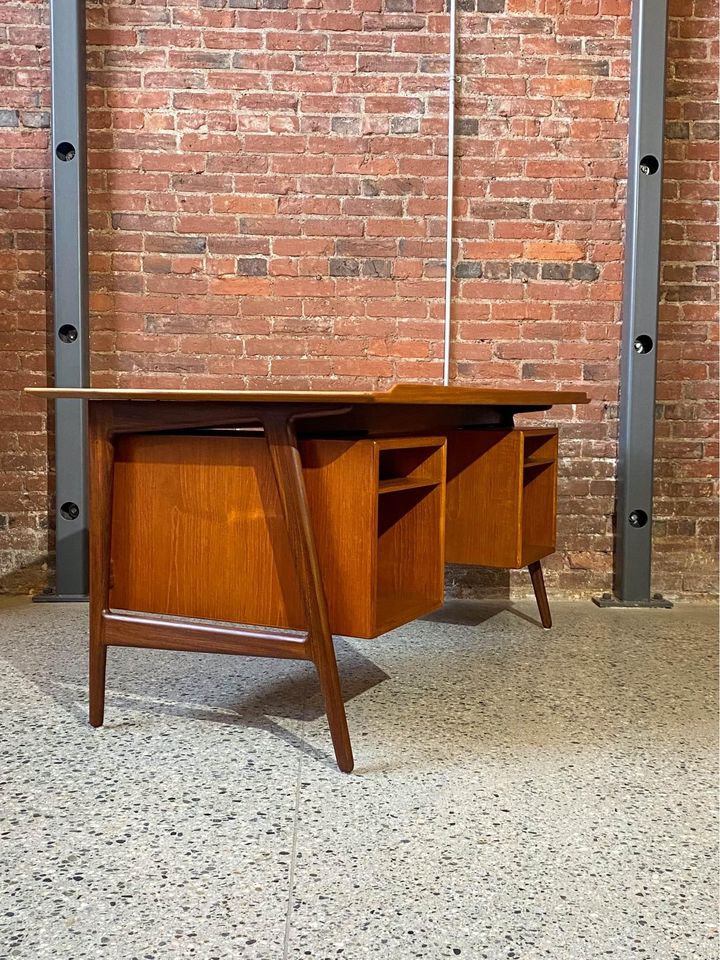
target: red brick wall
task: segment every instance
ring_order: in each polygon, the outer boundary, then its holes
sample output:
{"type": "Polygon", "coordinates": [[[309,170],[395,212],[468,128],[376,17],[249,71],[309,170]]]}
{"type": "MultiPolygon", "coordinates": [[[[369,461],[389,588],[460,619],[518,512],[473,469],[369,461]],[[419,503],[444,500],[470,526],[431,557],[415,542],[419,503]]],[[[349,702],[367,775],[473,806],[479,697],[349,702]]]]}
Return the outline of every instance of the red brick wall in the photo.
{"type": "MultiPolygon", "coordinates": [[[[97,385],[194,385],[383,386],[400,379],[439,381],[441,377],[445,184],[447,19],[438,0],[126,0],[88,4],[88,69],[93,382],[97,385]]],[[[460,0],[454,378],[459,382],[583,385],[595,401],[588,408],[555,411],[563,429],[559,549],[548,574],[555,592],[588,593],[610,588],[629,63],[629,0],[460,0]]],[[[717,537],[712,492],[715,378],[717,127],[717,8],[714,0],[682,0],[673,6],[670,32],[665,224],[659,388],[655,588],[673,595],[713,592],[717,537]]],[[[45,2],[8,0],[0,10],[0,140],[0,229],[4,444],[1,453],[9,481],[1,492],[0,569],[12,587],[28,581],[20,573],[47,551],[47,445],[39,405],[17,397],[21,385],[45,382],[47,227],[47,12],[45,2]]]]}
{"type": "Polygon", "coordinates": [[[48,456],[52,445],[45,435],[47,418],[42,407],[21,395],[22,387],[47,382],[47,357],[49,313],[48,276],[51,262],[48,212],[49,170],[48,141],[49,111],[49,83],[46,4],[41,2],[7,3],[0,4],[0,593],[42,586],[48,549],[48,456]]]}
{"type": "Polygon", "coordinates": [[[718,6],[716,0],[696,0],[691,4],[674,2],[670,33],[667,102],[663,264],[658,386],[655,554],[659,587],[670,592],[679,583],[683,592],[717,592],[718,526],[717,522],[718,274],[718,6]]]}

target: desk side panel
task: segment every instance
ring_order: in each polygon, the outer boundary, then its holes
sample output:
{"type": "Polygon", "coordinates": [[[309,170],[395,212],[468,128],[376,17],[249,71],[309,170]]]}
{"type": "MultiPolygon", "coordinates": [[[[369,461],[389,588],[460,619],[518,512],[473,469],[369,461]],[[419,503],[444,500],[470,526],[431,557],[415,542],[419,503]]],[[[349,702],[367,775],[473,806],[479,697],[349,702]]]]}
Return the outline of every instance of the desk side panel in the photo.
{"type": "Polygon", "coordinates": [[[377,519],[377,465],[374,445],[371,441],[305,440],[300,445],[304,476],[328,608],[332,633],[363,638],[375,637],[375,598],[377,519]]]}

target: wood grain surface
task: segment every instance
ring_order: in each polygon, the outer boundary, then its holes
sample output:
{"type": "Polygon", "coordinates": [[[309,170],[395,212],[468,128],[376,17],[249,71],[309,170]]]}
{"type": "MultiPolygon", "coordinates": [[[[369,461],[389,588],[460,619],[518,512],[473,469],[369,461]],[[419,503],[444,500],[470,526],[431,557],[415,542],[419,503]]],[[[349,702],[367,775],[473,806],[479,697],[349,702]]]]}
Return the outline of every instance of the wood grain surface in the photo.
{"type": "Polygon", "coordinates": [[[270,403],[336,404],[340,403],[365,404],[473,405],[548,406],[563,404],[583,404],[590,401],[586,393],[579,391],[554,390],[539,386],[519,390],[496,387],[445,386],[428,384],[401,383],[395,385],[386,391],[284,391],[136,389],[120,388],[85,388],[81,389],[41,387],[26,388],[25,392],[49,399],[75,398],[91,400],[118,400],[190,402],[197,401],[209,402],[270,403]]]}
{"type": "Polygon", "coordinates": [[[521,568],[548,555],[555,550],[557,453],[557,430],[550,428],[526,428],[510,430],[492,429],[457,431],[448,434],[447,511],[446,560],[453,563],[505,568],[521,568]]]}
{"type": "MultiPolygon", "coordinates": [[[[110,605],[113,609],[295,629],[307,625],[297,572],[265,438],[258,436],[125,435],[116,439],[115,452],[110,605]]],[[[440,437],[373,440],[301,440],[299,448],[331,633],[370,638],[441,606],[443,596],[445,438],[440,437]]]]}

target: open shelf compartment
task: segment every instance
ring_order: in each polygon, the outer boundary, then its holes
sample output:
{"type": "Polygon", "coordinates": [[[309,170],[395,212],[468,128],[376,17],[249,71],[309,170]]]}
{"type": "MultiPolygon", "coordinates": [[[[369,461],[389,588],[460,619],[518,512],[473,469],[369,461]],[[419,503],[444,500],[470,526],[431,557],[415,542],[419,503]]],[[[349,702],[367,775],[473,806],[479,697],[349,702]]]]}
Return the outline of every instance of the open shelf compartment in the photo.
{"type": "Polygon", "coordinates": [[[447,503],[447,562],[514,569],[524,566],[554,552],[556,519],[557,430],[550,428],[525,428],[517,429],[481,428],[448,435],[447,503]]]}
{"type": "Polygon", "coordinates": [[[522,435],[523,461],[524,466],[528,467],[552,464],[557,461],[557,445],[558,439],[557,430],[549,429],[525,429],[518,432],[522,435]]]}
{"type": "Polygon", "coordinates": [[[445,437],[391,437],[350,441],[339,439],[307,440],[301,446],[306,483],[318,544],[319,560],[326,588],[332,632],[369,639],[438,608],[443,603],[446,445],[445,437]]]}

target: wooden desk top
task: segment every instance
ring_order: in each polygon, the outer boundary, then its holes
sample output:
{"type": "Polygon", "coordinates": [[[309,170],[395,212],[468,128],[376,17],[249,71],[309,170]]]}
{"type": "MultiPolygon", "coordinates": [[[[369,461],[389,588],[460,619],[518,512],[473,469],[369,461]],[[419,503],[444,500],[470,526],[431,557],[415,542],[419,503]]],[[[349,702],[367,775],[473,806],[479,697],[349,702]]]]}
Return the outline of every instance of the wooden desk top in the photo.
{"type": "Polygon", "coordinates": [[[417,383],[394,384],[388,391],[282,391],[149,389],[79,388],[26,388],[26,393],[53,400],[62,399],[158,401],[183,402],[286,403],[347,405],[372,404],[496,406],[533,407],[589,403],[589,398],[584,392],[543,389],[539,388],[517,389],[486,387],[447,386],[417,383]]]}

